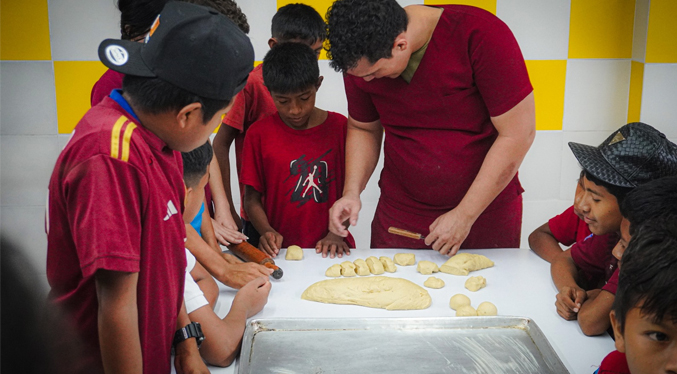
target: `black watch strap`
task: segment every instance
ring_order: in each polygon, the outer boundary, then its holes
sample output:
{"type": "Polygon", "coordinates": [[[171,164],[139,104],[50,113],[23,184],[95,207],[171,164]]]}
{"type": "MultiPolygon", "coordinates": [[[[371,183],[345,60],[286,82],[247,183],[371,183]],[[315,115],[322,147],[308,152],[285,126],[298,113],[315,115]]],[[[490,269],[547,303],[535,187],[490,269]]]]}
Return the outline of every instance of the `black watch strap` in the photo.
{"type": "Polygon", "coordinates": [[[199,349],[205,338],[203,333],[199,322],[191,322],[191,323],[182,328],[177,330],[175,333],[172,346],[172,350],[174,350],[175,346],[179,343],[191,338],[195,338],[199,349]]]}

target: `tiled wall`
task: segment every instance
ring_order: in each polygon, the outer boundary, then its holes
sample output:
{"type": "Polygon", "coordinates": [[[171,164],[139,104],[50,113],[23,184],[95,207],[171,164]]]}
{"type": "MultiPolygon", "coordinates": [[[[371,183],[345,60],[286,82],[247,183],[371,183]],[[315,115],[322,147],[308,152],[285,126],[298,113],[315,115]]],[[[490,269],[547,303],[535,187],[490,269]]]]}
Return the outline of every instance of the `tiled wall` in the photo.
{"type": "MultiPolygon", "coordinates": [[[[579,169],[567,145],[569,141],[598,144],[613,130],[629,121],[642,120],[662,130],[674,141],[677,137],[677,2],[670,0],[486,0],[446,1],[429,0],[425,3],[460,3],[478,6],[493,12],[511,27],[523,51],[535,90],[538,131],[535,142],[519,172],[526,191],[522,246],[526,246],[526,236],[536,227],[571,204],[579,169]]],[[[17,239],[29,253],[35,267],[44,275],[46,246],[43,217],[47,183],[55,160],[77,120],[88,107],[90,87],[104,70],[95,53],[101,39],[119,36],[119,15],[113,0],[3,0],[0,4],[0,224],[2,231],[17,239]]],[[[276,0],[240,0],[239,4],[248,17],[257,60],[261,60],[266,53],[271,19],[277,8],[292,1],[276,0]]],[[[325,79],[316,104],[325,109],[346,113],[346,103],[341,76],[329,68],[326,58],[319,61],[325,79]]],[[[369,245],[369,225],[379,194],[376,182],[380,166],[362,196],[364,205],[358,228],[353,231],[360,247],[369,245]]],[[[332,0],[306,0],[323,14],[332,0]]],[[[403,6],[421,1],[399,0],[403,6]]]]}

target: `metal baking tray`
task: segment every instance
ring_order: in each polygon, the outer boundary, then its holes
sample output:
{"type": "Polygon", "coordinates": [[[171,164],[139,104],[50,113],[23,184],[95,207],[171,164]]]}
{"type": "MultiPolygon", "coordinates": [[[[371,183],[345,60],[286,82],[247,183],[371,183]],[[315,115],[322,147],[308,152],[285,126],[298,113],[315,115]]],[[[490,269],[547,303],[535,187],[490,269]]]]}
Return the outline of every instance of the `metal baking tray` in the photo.
{"type": "Polygon", "coordinates": [[[528,318],[498,316],[494,317],[406,318],[314,319],[262,319],[250,321],[245,330],[238,368],[238,374],[286,373],[485,373],[569,373],[535,322],[528,318]]]}

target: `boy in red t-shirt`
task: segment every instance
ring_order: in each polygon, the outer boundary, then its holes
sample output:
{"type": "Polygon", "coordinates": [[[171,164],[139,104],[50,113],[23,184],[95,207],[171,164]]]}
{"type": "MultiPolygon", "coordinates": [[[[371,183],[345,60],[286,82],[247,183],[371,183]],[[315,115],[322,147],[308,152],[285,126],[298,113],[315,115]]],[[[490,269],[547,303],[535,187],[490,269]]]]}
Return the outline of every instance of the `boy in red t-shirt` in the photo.
{"type": "MultiPolygon", "coordinates": [[[[241,93],[236,96],[233,106],[226,116],[213,141],[214,151],[218,160],[226,196],[231,208],[232,217],[252,245],[258,246],[259,240],[259,234],[250,222],[244,209],[244,197],[245,189],[241,180],[243,160],[242,155],[245,135],[251,125],[255,122],[276,113],[277,109],[269,92],[264,85],[262,73],[263,65],[258,65],[250,74],[247,84],[241,93]],[[241,207],[240,212],[241,220],[234,208],[231,189],[230,149],[234,140],[237,174],[239,183],[241,207]]],[[[321,15],[309,5],[300,4],[289,4],[280,8],[272,19],[271,36],[267,43],[272,49],[277,43],[296,42],[306,44],[312,48],[318,59],[326,36],[326,25],[321,15]]]]}
{"type": "Polygon", "coordinates": [[[259,249],[275,257],[281,248],[296,245],[306,248],[313,248],[324,257],[347,254],[354,245],[352,235],[345,239],[328,231],[329,208],[340,197],[344,181],[345,160],[346,118],[338,113],[328,112],[315,107],[315,98],[322,81],[316,57],[312,49],[301,43],[283,43],[272,48],[264,58],[263,74],[264,82],[271,94],[278,112],[252,125],[246,137],[243,155],[242,183],[246,186],[245,209],[257,231],[261,233],[259,249]]]}

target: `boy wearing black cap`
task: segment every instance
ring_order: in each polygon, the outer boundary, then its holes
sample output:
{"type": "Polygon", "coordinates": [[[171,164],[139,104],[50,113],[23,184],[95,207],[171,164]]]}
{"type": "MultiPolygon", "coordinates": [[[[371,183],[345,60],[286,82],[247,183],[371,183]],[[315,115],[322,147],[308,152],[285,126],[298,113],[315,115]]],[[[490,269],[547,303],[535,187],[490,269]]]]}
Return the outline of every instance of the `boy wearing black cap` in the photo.
{"type": "Polygon", "coordinates": [[[89,110],[77,125],[73,136],[58,158],[49,184],[47,277],[51,287],[51,298],[69,313],[86,346],[92,347],[85,364],[93,371],[166,373],[170,371],[172,340],[176,342],[176,372],[197,366],[206,371],[197,351],[195,326],[189,324],[182,299],[186,262],[184,246],[185,230],[181,213],[184,192],[180,159],[173,150],[189,151],[203,144],[219,123],[232,98],[244,85],[253,63],[253,49],[247,37],[230,20],[210,9],[186,3],[169,2],[156,20],[144,43],[106,39],[99,47],[99,57],[107,67],[125,74],[122,91],[115,91],[99,105],[89,110]],[[177,327],[181,327],[178,339],[174,339],[177,327]]]}
{"type": "MultiPolygon", "coordinates": [[[[639,185],[665,176],[677,175],[677,146],[666,139],[664,135],[652,127],[642,123],[631,123],[618,129],[598,147],[568,143],[583,169],[583,183],[585,191],[580,205],[584,218],[592,234],[583,241],[576,244],[556,257],[551,266],[553,280],[559,292],[556,303],[558,313],[565,319],[577,319],[584,335],[598,335],[607,330],[610,325],[608,316],[616,290],[616,282],[610,281],[617,267],[617,259],[611,254],[618,241],[623,219],[619,207],[627,193],[639,185]],[[599,243],[601,235],[613,234],[606,243],[599,243]]],[[[621,236],[621,244],[630,238],[621,236]]]]}

